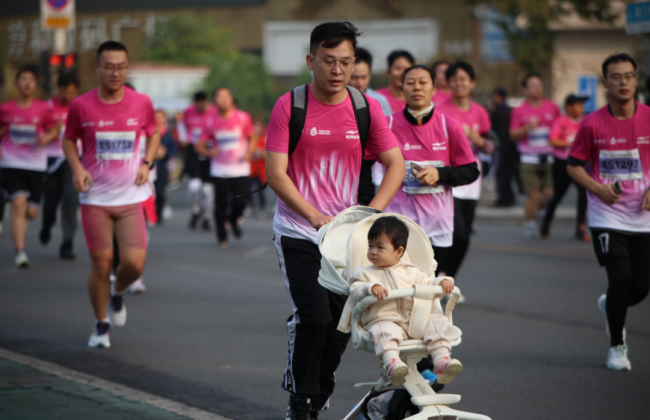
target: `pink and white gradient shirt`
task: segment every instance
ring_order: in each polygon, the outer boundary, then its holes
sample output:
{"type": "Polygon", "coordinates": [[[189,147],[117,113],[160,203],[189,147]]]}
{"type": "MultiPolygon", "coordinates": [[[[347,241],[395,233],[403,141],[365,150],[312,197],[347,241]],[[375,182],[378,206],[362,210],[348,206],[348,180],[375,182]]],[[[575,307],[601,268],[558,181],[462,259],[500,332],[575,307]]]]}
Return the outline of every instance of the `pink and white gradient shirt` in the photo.
{"type": "Polygon", "coordinates": [[[644,196],[650,187],[650,108],[637,102],[637,109],[633,117],[624,121],[618,120],[612,116],[606,106],[584,117],[569,153],[571,157],[592,163],[590,175],[594,180],[604,184],[614,183],[618,180],[622,188],[621,197],[616,204],[610,205],[601,200],[598,196],[588,191],[588,219],[591,228],[601,228],[632,232],[650,232],[650,212],[643,209],[642,204],[644,196]]]}
{"type": "MultiPolygon", "coordinates": [[[[550,132],[549,139],[565,141],[571,144],[574,140],[580,124],[580,120],[574,120],[565,115],[560,115],[553,124],[550,132]]],[[[570,146],[568,147],[553,147],[553,157],[563,160],[567,160],[568,158],[570,146]]]]}
{"type": "Polygon", "coordinates": [[[47,155],[46,148],[38,144],[37,137],[45,132],[46,119],[49,111],[46,102],[34,99],[30,108],[22,108],[18,106],[15,100],[10,101],[0,105],[0,127],[4,127],[5,132],[0,143],[2,154],[0,161],[0,167],[22,169],[36,171],[47,171],[47,155]]]}
{"type": "Polygon", "coordinates": [[[151,194],[151,190],[147,183],[138,186],[135,182],[143,157],[141,151],[140,142],[153,135],[157,125],[152,102],[148,96],[126,88],[123,99],[119,103],[108,104],[101,101],[96,88],[74,99],[70,107],[66,126],[65,137],[69,139],[80,139],[83,147],[82,165],[90,174],[94,182],[88,193],[80,193],[80,202],[84,204],[106,206],[118,206],[144,202],[151,194]]]}
{"type": "Polygon", "coordinates": [[[389,87],[385,87],[380,89],[376,90],[376,92],[384,96],[387,100],[390,106],[393,113],[400,112],[404,110],[406,106],[405,100],[400,100],[394,97],[390,92],[389,87]]]}
{"type": "MultiPolygon", "coordinates": [[[[293,154],[289,156],[287,174],[303,197],[322,214],[334,216],[349,207],[358,204],[357,195],[362,156],[361,145],[352,103],[349,97],[338,105],[327,105],[320,102],[313,96],[309,87],[306,119],[303,133],[293,154]]],[[[376,100],[366,96],[369,106],[371,124],[365,150],[365,159],[378,160],[380,153],[399,147],[387,124],[380,105],[376,100]]],[[[278,100],[272,112],[268,130],[266,150],[274,152],[288,154],[289,146],[289,127],[291,111],[291,91],[278,100]]],[[[278,235],[307,240],[316,244],[317,232],[309,222],[296,213],[278,197],[277,202],[277,211],[274,218],[274,232],[278,235]]]]}
{"type": "Polygon", "coordinates": [[[411,165],[414,163],[422,167],[431,166],[435,167],[458,166],[470,164],[476,161],[459,122],[444,115],[434,108],[434,114],[427,123],[420,125],[411,124],[401,111],[388,117],[392,131],[399,142],[406,166],[406,175],[403,185],[386,209],[386,212],[398,213],[410,218],[424,230],[433,245],[443,247],[452,246],[454,210],[452,187],[440,182],[436,187],[422,186],[411,172],[411,165]]]}
{"type": "Polygon", "coordinates": [[[61,104],[58,98],[53,98],[47,101],[49,112],[46,122],[46,130],[49,130],[53,126],[57,125],[57,123],[61,122],[62,126],[59,134],[56,139],[46,145],[47,156],[52,157],[63,158],[64,156],[62,145],[62,140],[65,129],[69,109],[69,105],[65,105],[61,104]]]}
{"type": "Polygon", "coordinates": [[[525,125],[534,120],[538,121],[538,126],[532,129],[518,143],[518,149],[521,154],[520,162],[534,164],[539,163],[539,155],[552,154],[552,148],[548,142],[550,130],[553,123],[560,114],[560,110],[554,103],[544,98],[540,107],[533,107],[526,101],[512,110],[510,125],[510,129],[517,129],[525,125]]]}
{"type": "Polygon", "coordinates": [[[201,113],[198,110],[193,104],[185,110],[183,120],[188,138],[186,139],[188,143],[193,145],[197,144],[199,140],[205,140],[208,138],[211,124],[215,114],[214,107],[208,107],[205,112],[201,113]]]}
{"type": "MultiPolygon", "coordinates": [[[[438,107],[437,111],[459,122],[463,128],[468,127],[477,132],[483,136],[487,136],[491,129],[491,122],[487,111],[481,106],[475,102],[471,101],[470,109],[466,111],[462,110],[455,105],[450,98],[438,107]]],[[[453,196],[460,199],[466,199],[477,200],[480,198],[482,183],[482,177],[480,173],[478,179],[472,183],[468,185],[453,187],[452,192],[453,196]]],[[[481,162],[478,156],[479,150],[468,139],[468,144],[473,151],[476,161],[481,162]]],[[[480,172],[482,164],[478,164],[480,172]]]]}
{"type": "Polygon", "coordinates": [[[210,128],[210,140],[214,146],[218,148],[219,152],[217,156],[212,158],[210,168],[211,176],[225,178],[246,177],[250,176],[250,162],[244,159],[249,147],[249,138],[253,130],[252,120],[249,114],[243,111],[235,109],[230,117],[226,119],[221,118],[216,112],[212,120],[212,124],[210,128]]]}

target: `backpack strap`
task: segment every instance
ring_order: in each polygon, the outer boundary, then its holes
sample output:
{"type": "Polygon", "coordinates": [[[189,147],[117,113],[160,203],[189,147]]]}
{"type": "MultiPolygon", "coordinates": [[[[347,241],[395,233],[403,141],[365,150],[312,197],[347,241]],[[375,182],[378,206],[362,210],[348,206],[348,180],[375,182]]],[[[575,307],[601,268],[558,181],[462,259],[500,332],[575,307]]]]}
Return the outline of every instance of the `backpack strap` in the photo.
{"type": "Polygon", "coordinates": [[[368,101],[364,94],[355,88],[348,86],[346,88],[351,98],[355,114],[356,121],[359,133],[362,149],[362,151],[365,151],[365,147],[369,133],[370,123],[370,114],[368,101]]]}
{"type": "Polygon", "coordinates": [[[291,156],[295,150],[297,146],[303,131],[305,123],[307,110],[308,92],[308,85],[302,85],[304,86],[299,86],[293,89],[291,93],[291,111],[289,127],[289,146],[288,155],[291,156]]]}

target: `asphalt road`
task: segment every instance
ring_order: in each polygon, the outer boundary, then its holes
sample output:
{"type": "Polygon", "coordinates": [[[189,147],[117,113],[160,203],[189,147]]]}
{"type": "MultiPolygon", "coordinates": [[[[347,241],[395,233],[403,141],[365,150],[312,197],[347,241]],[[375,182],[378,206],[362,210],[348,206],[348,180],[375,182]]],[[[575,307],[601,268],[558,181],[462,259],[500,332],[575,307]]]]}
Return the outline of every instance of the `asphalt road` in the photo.
{"type": "MultiPolygon", "coordinates": [[[[112,349],[96,351],[85,346],[94,321],[85,286],[90,263],[81,232],[76,237],[77,262],[58,261],[57,255],[60,234],[56,226],[51,246],[42,248],[36,240],[40,223],[33,223],[28,232],[27,249],[33,265],[29,270],[14,270],[13,253],[8,229],[0,235],[0,347],[38,358],[235,419],[283,419],[288,394],[279,387],[286,359],[285,319],[290,315],[290,303],[280,277],[269,221],[248,220],[244,225],[244,240],[232,243],[229,250],[218,250],[213,233],[189,232],[186,227],[187,215],[180,211],[163,227],[151,228],[150,252],[145,274],[146,294],[127,297],[128,324],[111,332],[112,349]]],[[[568,228],[555,229],[549,241],[524,241],[518,227],[478,224],[471,249],[456,282],[468,299],[454,311],[454,321],[463,331],[463,343],[452,352],[465,366],[464,372],[444,391],[463,395],[456,408],[486,414],[495,419],[646,419],[650,410],[650,307],[648,300],[629,311],[627,327],[632,372],[609,372],[604,365],[608,344],[596,299],[606,288],[606,277],[593,256],[591,245],[574,241],[568,228]]],[[[337,385],[330,410],[320,418],[340,420],[366,391],[352,387],[357,382],[374,381],[379,373],[376,356],[349,348],[337,373],[337,385]]]]}

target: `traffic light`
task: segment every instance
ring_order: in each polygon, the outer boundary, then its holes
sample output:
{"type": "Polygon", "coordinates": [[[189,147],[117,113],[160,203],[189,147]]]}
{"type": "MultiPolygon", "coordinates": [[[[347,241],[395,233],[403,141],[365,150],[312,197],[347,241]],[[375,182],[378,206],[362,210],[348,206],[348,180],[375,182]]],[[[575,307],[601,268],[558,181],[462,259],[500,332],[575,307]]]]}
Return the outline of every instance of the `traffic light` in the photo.
{"type": "Polygon", "coordinates": [[[42,77],[39,77],[42,88],[49,94],[56,84],[56,80],[61,72],[73,70],[76,64],[76,53],[57,54],[45,52],[40,56],[42,57],[41,64],[42,77]]]}

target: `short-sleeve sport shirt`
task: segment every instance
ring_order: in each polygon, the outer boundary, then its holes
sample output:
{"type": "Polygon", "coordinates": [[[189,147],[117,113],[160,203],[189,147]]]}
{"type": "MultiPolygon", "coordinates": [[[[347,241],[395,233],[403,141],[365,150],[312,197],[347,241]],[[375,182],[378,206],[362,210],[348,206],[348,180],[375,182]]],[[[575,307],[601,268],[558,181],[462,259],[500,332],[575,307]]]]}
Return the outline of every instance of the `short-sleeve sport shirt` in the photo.
{"type": "MultiPolygon", "coordinates": [[[[349,207],[357,204],[357,195],[361,162],[361,145],[352,103],[349,97],[339,104],[329,105],[320,102],[311,94],[311,84],[308,91],[307,113],[303,133],[293,154],[289,157],[287,173],[302,196],[322,214],[334,216],[349,207]]],[[[365,158],[378,160],[378,154],[399,147],[385,120],[380,104],[374,99],[367,97],[371,122],[365,150],[365,158]]],[[[291,91],[278,100],[271,114],[267,138],[267,151],[288,154],[289,146],[289,126],[291,111],[291,91]]],[[[278,208],[274,218],[274,233],[281,235],[306,240],[316,243],[317,232],[309,222],[296,213],[278,197],[278,208]]]]}
{"type": "MultiPolygon", "coordinates": [[[[560,115],[553,124],[550,133],[549,138],[555,140],[559,140],[572,143],[574,140],[580,124],[580,120],[574,120],[565,115],[560,115]]],[[[568,147],[553,147],[553,157],[563,160],[567,160],[568,158],[570,146],[568,147]]]]}
{"type": "Polygon", "coordinates": [[[219,153],[211,159],[210,171],[211,176],[225,178],[246,177],[250,175],[250,162],[244,159],[249,147],[248,140],[253,130],[252,120],[249,114],[240,110],[234,110],[232,114],[229,118],[221,118],[216,112],[212,119],[209,135],[214,147],[218,148],[219,153]]]}
{"type": "Polygon", "coordinates": [[[643,198],[650,187],[650,108],[637,102],[637,109],[633,117],[624,121],[614,118],[606,106],[584,117],[570,151],[570,157],[592,162],[590,177],[603,184],[613,183],[618,180],[622,188],[621,198],[616,204],[610,205],[604,202],[596,195],[588,191],[588,214],[590,228],[601,228],[632,232],[650,232],[650,212],[643,210],[642,206],[643,198]]]}
{"type": "Polygon", "coordinates": [[[94,182],[88,193],[80,193],[81,204],[108,206],[118,206],[138,203],[146,200],[152,194],[148,184],[136,186],[136,177],[142,161],[140,142],[153,135],[156,128],[156,121],[151,99],[147,96],[126,88],[123,99],[119,103],[107,104],[100,100],[96,88],[72,101],[69,111],[65,134],[66,139],[81,139],[83,153],[82,164],[92,177],[94,182]]]}
{"type": "Polygon", "coordinates": [[[512,110],[510,125],[510,129],[517,129],[525,125],[534,120],[538,122],[537,126],[529,131],[524,138],[517,143],[518,150],[521,154],[521,162],[535,164],[539,163],[539,155],[547,155],[552,153],[552,148],[549,144],[548,140],[551,127],[556,118],[560,115],[559,108],[554,103],[547,99],[543,99],[540,107],[533,107],[526,101],[512,110]]]}
{"type": "Polygon", "coordinates": [[[0,167],[22,169],[36,171],[47,171],[47,155],[46,148],[38,144],[37,137],[45,132],[45,125],[48,114],[48,107],[46,102],[34,99],[31,106],[27,108],[19,107],[15,100],[0,105],[0,127],[4,127],[5,132],[1,139],[2,157],[0,161],[0,167]]]}

